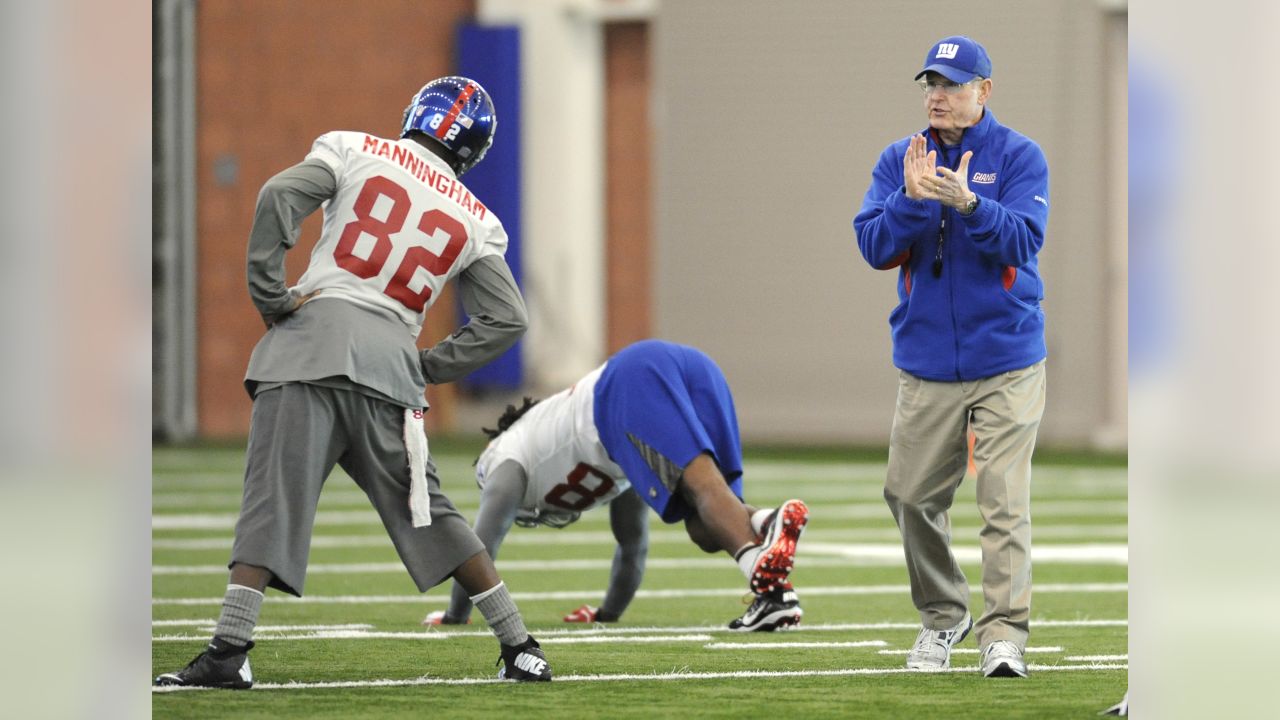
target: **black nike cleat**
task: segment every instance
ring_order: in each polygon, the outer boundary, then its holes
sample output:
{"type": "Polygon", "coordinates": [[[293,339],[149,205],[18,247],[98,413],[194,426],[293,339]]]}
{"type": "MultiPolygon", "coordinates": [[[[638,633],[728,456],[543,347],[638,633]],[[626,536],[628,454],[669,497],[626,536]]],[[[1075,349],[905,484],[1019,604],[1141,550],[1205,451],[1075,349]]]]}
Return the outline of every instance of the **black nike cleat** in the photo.
{"type": "Polygon", "coordinates": [[[181,670],[175,672],[162,674],[155,678],[154,684],[158,686],[189,686],[234,689],[250,689],[253,683],[252,673],[247,653],[255,646],[251,640],[245,647],[238,646],[218,637],[214,637],[203,652],[198,655],[181,670]]]}
{"type": "Polygon", "coordinates": [[[497,663],[500,667],[498,674],[498,678],[519,681],[550,681],[553,676],[545,655],[534,638],[530,635],[524,643],[515,646],[501,645],[501,655],[497,663]]]}
{"type": "Polygon", "coordinates": [[[728,626],[730,630],[741,632],[770,632],[775,630],[793,628],[799,624],[803,615],[797,595],[789,582],[768,592],[757,595],[747,611],[739,618],[734,619],[728,626]]]}

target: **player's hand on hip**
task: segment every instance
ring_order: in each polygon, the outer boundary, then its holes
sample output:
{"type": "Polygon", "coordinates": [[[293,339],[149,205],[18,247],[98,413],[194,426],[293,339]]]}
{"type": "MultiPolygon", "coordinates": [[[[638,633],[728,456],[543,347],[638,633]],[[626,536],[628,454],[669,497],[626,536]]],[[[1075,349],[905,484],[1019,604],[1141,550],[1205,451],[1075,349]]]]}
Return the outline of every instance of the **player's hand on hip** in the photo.
{"type": "Polygon", "coordinates": [[[264,314],[262,316],[265,326],[269,329],[283,318],[294,312],[307,302],[313,298],[320,291],[316,290],[306,295],[296,295],[292,290],[290,296],[293,304],[286,309],[276,313],[264,314]]]}

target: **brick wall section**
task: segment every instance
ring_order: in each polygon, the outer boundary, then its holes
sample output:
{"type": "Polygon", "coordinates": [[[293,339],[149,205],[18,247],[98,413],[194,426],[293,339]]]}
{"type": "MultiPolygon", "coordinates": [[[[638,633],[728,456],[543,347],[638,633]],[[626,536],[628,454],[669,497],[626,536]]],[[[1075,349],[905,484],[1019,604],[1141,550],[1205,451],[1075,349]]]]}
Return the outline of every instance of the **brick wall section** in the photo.
{"type": "Polygon", "coordinates": [[[650,110],[649,31],[647,23],[626,22],[607,24],[605,31],[607,96],[606,101],[606,212],[607,234],[606,343],[609,354],[651,334],[651,232],[650,155],[651,149],[650,110]]]}
{"type": "MultiPolygon", "coordinates": [[[[414,91],[431,78],[452,72],[455,24],[474,16],[474,0],[381,0],[364,3],[334,0],[222,0],[197,3],[197,296],[199,432],[205,437],[238,437],[247,433],[251,403],[242,388],[243,371],[263,328],[247,294],[244,272],[245,245],[258,190],[271,175],[303,158],[316,136],[332,129],[359,130],[395,137],[401,112],[414,91]]],[[[455,324],[451,290],[438,300],[421,338],[424,345],[448,334],[455,324]]],[[[306,221],[300,243],[287,255],[290,283],[300,276],[320,227],[320,212],[306,221]]],[[[439,426],[451,414],[450,389],[444,394],[429,393],[431,423],[439,426]]]]}

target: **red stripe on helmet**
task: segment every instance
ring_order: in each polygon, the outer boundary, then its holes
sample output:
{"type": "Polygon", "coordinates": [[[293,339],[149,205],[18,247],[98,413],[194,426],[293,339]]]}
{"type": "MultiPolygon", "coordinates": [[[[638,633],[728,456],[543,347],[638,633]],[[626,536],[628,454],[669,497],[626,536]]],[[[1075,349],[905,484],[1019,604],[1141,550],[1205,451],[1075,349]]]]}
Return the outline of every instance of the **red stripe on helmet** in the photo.
{"type": "Polygon", "coordinates": [[[460,94],[448,113],[434,134],[439,139],[444,139],[447,132],[454,122],[469,98],[473,95],[476,89],[476,84],[469,83],[460,94]]]}

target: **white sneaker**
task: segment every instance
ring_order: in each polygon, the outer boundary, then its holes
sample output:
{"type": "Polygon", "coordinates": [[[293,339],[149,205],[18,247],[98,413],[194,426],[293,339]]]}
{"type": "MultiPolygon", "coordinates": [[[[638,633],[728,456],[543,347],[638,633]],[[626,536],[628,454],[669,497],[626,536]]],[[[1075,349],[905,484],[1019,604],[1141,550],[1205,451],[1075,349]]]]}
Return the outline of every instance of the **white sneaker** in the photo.
{"type": "Polygon", "coordinates": [[[942,630],[921,629],[912,648],[908,654],[906,664],[907,669],[924,670],[939,670],[949,668],[951,649],[967,636],[973,624],[971,616],[967,611],[960,623],[950,629],[942,630]]]}
{"type": "Polygon", "coordinates": [[[1128,692],[1126,691],[1125,695],[1119,703],[1099,713],[1099,715],[1122,716],[1128,716],[1128,692]]]}
{"type": "Polygon", "coordinates": [[[1028,677],[1028,672],[1023,657],[1023,652],[1012,641],[1000,640],[992,643],[983,650],[981,658],[981,665],[984,676],[989,677],[1028,677]]]}

